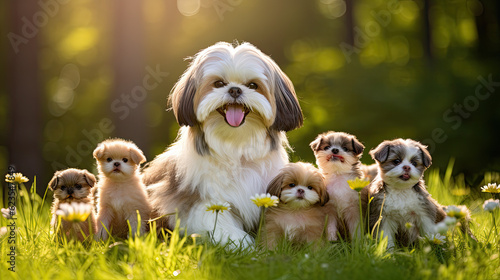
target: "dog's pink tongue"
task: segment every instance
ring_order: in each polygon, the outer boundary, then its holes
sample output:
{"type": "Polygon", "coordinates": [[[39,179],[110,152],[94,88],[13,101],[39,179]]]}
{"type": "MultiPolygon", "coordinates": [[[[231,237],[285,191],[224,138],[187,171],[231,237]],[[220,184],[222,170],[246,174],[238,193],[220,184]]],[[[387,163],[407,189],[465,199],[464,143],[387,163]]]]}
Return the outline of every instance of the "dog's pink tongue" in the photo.
{"type": "Polygon", "coordinates": [[[244,108],[242,105],[236,104],[230,104],[232,105],[228,105],[226,113],[226,119],[229,124],[233,127],[237,127],[241,125],[242,122],[245,115],[244,112],[244,108]]]}

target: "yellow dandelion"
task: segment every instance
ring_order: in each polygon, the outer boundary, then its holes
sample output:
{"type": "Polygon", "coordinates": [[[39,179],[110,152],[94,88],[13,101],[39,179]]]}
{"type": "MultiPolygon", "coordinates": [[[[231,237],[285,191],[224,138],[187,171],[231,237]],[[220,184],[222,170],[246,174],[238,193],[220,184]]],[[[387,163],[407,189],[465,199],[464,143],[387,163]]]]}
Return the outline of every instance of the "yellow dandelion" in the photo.
{"type": "Polygon", "coordinates": [[[269,193],[266,194],[256,194],[250,198],[258,207],[263,207],[267,208],[270,207],[274,207],[278,205],[279,199],[279,198],[273,195],[272,197],[269,193]]]}
{"type": "Polygon", "coordinates": [[[227,202],[223,202],[225,203],[219,203],[210,205],[206,205],[206,211],[212,211],[212,213],[217,212],[221,211],[219,212],[223,213],[223,211],[227,210],[227,211],[231,210],[230,204],[227,202]]]}
{"type": "Polygon", "coordinates": [[[356,180],[349,180],[347,181],[350,188],[358,192],[360,192],[363,188],[369,184],[370,184],[370,181],[364,180],[362,180],[358,178],[354,179],[356,180]]]}
{"type": "Polygon", "coordinates": [[[65,203],[61,204],[56,212],[56,215],[61,216],[64,220],[72,222],[82,222],[86,220],[90,214],[92,210],[92,206],[90,204],[84,203],[80,203],[72,202],[71,204],[65,203]]]}
{"type": "Polygon", "coordinates": [[[13,174],[6,174],[5,177],[5,181],[11,183],[15,183],[19,184],[28,182],[30,180],[21,173],[15,173],[13,174]]]}
{"type": "Polygon", "coordinates": [[[498,185],[495,183],[488,183],[488,184],[484,186],[481,188],[482,192],[495,193],[500,193],[500,185],[498,185]]]}

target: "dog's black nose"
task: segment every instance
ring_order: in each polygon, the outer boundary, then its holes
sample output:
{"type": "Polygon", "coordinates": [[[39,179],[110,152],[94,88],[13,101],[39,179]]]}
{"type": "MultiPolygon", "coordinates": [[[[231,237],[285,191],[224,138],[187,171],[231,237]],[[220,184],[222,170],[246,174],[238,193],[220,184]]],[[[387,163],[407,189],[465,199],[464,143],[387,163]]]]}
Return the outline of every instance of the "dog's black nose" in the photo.
{"type": "Polygon", "coordinates": [[[242,90],[238,87],[231,87],[228,92],[231,96],[231,97],[236,98],[240,96],[242,92],[242,90]]]}
{"type": "Polygon", "coordinates": [[[411,171],[411,167],[407,165],[405,165],[404,167],[403,165],[403,170],[406,172],[410,172],[411,171]]]}
{"type": "Polygon", "coordinates": [[[339,149],[335,148],[333,150],[332,148],[332,152],[335,154],[338,154],[339,153],[339,149]]]}
{"type": "Polygon", "coordinates": [[[297,190],[298,194],[302,194],[301,195],[305,193],[306,192],[302,189],[299,189],[297,190]]]}
{"type": "Polygon", "coordinates": [[[67,194],[70,195],[74,193],[74,192],[73,188],[68,188],[67,190],[67,194]]]}
{"type": "Polygon", "coordinates": [[[115,162],[114,165],[115,166],[117,167],[121,165],[120,164],[119,162],[115,162]]]}

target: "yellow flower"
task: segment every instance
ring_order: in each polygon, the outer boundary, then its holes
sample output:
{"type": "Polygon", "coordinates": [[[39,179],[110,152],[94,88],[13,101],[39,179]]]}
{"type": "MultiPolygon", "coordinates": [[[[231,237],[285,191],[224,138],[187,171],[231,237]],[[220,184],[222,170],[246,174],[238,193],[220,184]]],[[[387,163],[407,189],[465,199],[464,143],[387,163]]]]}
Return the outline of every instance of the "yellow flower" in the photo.
{"type": "Polygon", "coordinates": [[[414,226],[414,224],[410,222],[407,222],[405,225],[406,228],[409,229],[413,228],[414,226]]]}
{"type": "Polygon", "coordinates": [[[207,208],[206,211],[212,211],[212,213],[221,211],[222,214],[224,210],[228,210],[227,211],[231,210],[230,204],[227,202],[223,202],[225,203],[219,203],[210,205],[206,205],[207,208]]]}
{"type": "Polygon", "coordinates": [[[279,199],[279,198],[273,195],[272,197],[269,193],[266,194],[256,194],[250,198],[258,207],[263,207],[267,208],[270,207],[274,207],[278,205],[279,199]]]}
{"type": "Polygon", "coordinates": [[[464,206],[459,206],[451,205],[453,206],[448,206],[445,211],[448,217],[453,217],[457,219],[457,220],[461,220],[461,219],[466,217],[467,213],[467,208],[464,206]]]}
{"type": "Polygon", "coordinates": [[[61,204],[56,212],[56,215],[61,216],[64,220],[72,222],[82,222],[86,220],[90,214],[92,210],[92,206],[89,204],[72,202],[71,204],[65,203],[61,204]]]}
{"type": "Polygon", "coordinates": [[[481,188],[482,192],[495,193],[500,193],[500,185],[496,186],[498,185],[495,183],[488,183],[488,184],[484,186],[481,188]]]}
{"type": "Polygon", "coordinates": [[[440,245],[446,242],[446,237],[440,234],[434,234],[432,235],[427,237],[430,242],[437,245],[440,245]]]}
{"type": "Polygon", "coordinates": [[[348,182],[350,188],[358,192],[360,192],[363,188],[369,184],[370,184],[370,181],[362,180],[358,178],[354,179],[356,180],[350,180],[346,181],[348,182]]]}
{"type": "Polygon", "coordinates": [[[24,183],[29,181],[30,180],[21,173],[15,173],[13,174],[6,174],[5,177],[5,181],[11,183],[15,183],[19,184],[24,183]]]}

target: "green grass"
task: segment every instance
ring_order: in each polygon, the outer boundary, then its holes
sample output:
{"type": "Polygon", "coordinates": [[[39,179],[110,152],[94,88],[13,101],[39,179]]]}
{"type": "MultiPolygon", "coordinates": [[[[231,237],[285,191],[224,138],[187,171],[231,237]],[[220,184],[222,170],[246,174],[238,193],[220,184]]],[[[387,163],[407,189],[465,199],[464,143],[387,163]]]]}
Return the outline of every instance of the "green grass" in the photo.
{"type": "MultiPolygon", "coordinates": [[[[18,193],[18,209],[15,272],[9,271],[8,255],[11,246],[6,236],[0,238],[0,279],[253,279],[453,279],[500,279],[500,237],[494,232],[491,214],[482,210],[482,202],[492,196],[478,191],[483,184],[498,181],[500,174],[485,174],[485,179],[470,190],[463,176],[452,177],[452,163],[443,175],[437,170],[427,171],[427,182],[431,195],[443,204],[465,204],[470,208],[472,215],[472,230],[478,239],[478,243],[471,242],[457,230],[448,233],[448,241],[443,247],[422,242],[413,248],[402,248],[390,253],[385,250],[385,243],[367,238],[357,242],[324,243],[319,246],[307,246],[298,248],[285,242],[281,243],[274,252],[263,249],[238,249],[232,250],[206,242],[199,237],[181,236],[178,230],[171,232],[160,238],[155,234],[149,234],[138,238],[118,241],[80,243],[76,242],[64,242],[50,233],[50,205],[46,199],[34,194],[34,185],[30,191],[22,188],[18,193]]],[[[0,226],[7,225],[9,221],[1,217],[0,226]]],[[[495,219],[500,222],[498,209],[495,219]]]]}

